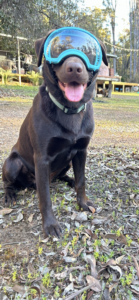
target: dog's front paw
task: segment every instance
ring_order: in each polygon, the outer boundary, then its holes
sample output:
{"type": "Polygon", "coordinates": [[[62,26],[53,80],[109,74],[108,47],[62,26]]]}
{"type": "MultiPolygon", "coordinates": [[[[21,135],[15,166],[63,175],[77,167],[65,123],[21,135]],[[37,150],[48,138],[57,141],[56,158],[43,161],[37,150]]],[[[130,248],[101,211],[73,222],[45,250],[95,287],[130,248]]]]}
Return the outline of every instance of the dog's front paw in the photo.
{"type": "Polygon", "coordinates": [[[80,207],[81,208],[85,211],[88,211],[94,213],[95,212],[95,208],[93,202],[89,200],[85,201],[79,201],[78,203],[80,207]]]}
{"type": "Polygon", "coordinates": [[[9,189],[8,188],[5,192],[4,201],[4,206],[7,207],[11,206],[16,204],[16,195],[14,191],[9,189]]]}
{"type": "Polygon", "coordinates": [[[54,216],[49,215],[49,217],[45,218],[45,219],[43,223],[43,229],[46,236],[50,236],[48,235],[54,236],[60,238],[61,233],[62,231],[60,226],[54,216]]]}

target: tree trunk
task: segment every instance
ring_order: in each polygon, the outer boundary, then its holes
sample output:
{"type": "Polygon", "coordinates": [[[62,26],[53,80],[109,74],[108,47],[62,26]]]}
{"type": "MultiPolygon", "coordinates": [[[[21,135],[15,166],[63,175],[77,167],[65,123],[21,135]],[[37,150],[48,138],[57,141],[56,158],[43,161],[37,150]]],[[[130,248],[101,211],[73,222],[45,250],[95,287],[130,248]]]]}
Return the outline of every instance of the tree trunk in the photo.
{"type": "MultiPolygon", "coordinates": [[[[134,15],[134,50],[137,49],[137,21],[136,14],[136,10],[135,8],[134,15]]],[[[136,74],[137,62],[137,53],[138,52],[134,51],[134,78],[136,74]]]]}
{"type": "MultiPolygon", "coordinates": [[[[132,13],[130,10],[130,49],[132,49],[132,13]]],[[[130,82],[132,78],[132,51],[130,51],[130,82]]]]}

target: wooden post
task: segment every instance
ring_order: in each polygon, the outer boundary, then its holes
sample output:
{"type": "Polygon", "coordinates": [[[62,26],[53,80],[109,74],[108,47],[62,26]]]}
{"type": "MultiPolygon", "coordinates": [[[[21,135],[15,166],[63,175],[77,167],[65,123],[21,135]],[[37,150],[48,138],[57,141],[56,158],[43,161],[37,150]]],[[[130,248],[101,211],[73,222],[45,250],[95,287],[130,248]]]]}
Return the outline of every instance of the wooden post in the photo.
{"type": "Polygon", "coordinates": [[[112,81],[109,82],[108,94],[108,98],[111,98],[112,96],[112,87],[113,89],[112,81]]]}
{"type": "Polygon", "coordinates": [[[18,52],[18,65],[19,79],[19,83],[21,86],[21,81],[20,68],[20,50],[19,39],[17,38],[18,52]]]}
{"type": "Polygon", "coordinates": [[[96,81],[94,88],[93,93],[92,97],[93,95],[93,98],[96,98],[97,90],[97,83],[96,81]]]}

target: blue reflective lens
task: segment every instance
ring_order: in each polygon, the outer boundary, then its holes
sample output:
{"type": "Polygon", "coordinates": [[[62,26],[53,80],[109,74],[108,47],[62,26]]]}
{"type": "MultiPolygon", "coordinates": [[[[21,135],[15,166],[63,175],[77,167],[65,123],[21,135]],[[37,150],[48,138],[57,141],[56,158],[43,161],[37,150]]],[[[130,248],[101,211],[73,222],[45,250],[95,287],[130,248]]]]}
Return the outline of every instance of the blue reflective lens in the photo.
{"type": "Polygon", "coordinates": [[[59,63],[65,58],[72,55],[79,56],[85,63],[88,70],[93,70],[95,71],[99,69],[102,61],[102,52],[101,47],[96,37],[87,31],[83,29],[74,27],[65,27],[56,30],[49,35],[45,42],[44,47],[44,55],[46,60],[50,63],[57,64],[59,63]]]}

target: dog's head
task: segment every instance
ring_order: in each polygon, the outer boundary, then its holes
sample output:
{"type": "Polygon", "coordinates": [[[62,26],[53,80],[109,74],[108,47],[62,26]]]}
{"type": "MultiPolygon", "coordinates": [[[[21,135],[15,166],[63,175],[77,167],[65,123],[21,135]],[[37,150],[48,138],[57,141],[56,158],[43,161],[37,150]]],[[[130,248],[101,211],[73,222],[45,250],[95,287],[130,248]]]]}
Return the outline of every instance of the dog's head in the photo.
{"type": "MultiPolygon", "coordinates": [[[[57,64],[49,64],[44,58],[43,70],[43,74],[45,85],[47,85],[49,92],[61,102],[65,104],[65,100],[69,106],[76,106],[76,103],[80,102],[84,103],[90,100],[95,84],[95,80],[99,71],[93,72],[95,71],[88,71],[85,64],[82,59],[77,56],[71,56],[64,59],[61,63],[57,64]]],[[[42,58],[44,50],[44,44],[50,33],[55,30],[50,30],[46,37],[41,39],[37,40],[35,44],[35,49],[37,54],[38,60],[38,66],[41,66],[42,58]]],[[[106,54],[106,49],[104,44],[99,40],[100,45],[102,50],[102,58],[105,65],[108,65],[106,54]]]]}

